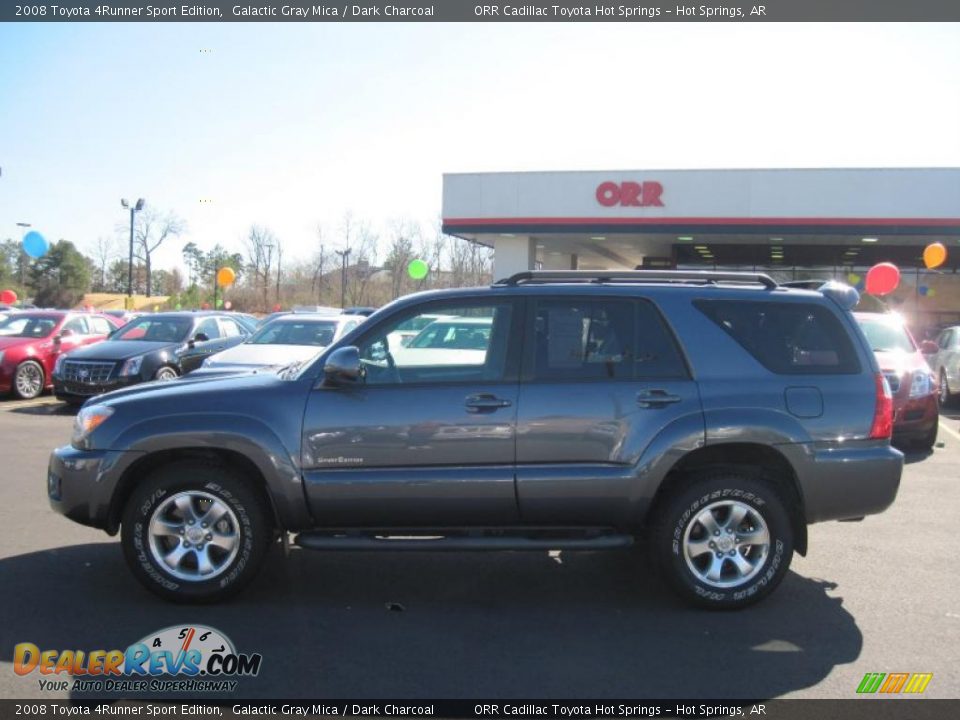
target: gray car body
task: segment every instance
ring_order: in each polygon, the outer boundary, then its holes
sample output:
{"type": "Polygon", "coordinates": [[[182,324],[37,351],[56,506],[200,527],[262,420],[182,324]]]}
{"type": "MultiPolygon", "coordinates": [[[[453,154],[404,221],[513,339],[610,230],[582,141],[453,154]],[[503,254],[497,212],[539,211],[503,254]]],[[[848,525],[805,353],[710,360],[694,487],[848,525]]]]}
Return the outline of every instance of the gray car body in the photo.
{"type": "Polygon", "coordinates": [[[874,413],[876,361],[852,316],[821,293],[798,290],[612,283],[595,285],[524,285],[419,293],[387,305],[299,372],[241,374],[230,377],[148,384],[108,394],[95,401],[115,411],[80,447],[66,446],[52,453],[49,475],[52,507],[76,521],[116,533],[123,504],[135,484],[166,459],[186,453],[217,455],[260,481],[280,527],[292,531],[326,527],[591,526],[629,530],[642,526],[672,471],[686,464],[737,463],[736,459],[761,456],[786,476],[800,551],[805,551],[805,524],[827,520],[857,518],[884,510],[896,497],[904,457],[885,440],[868,439],[874,413]],[[324,361],[336,348],[353,345],[393,317],[438,301],[507,298],[519,305],[514,322],[523,323],[526,299],[545,296],[627,296],[652,301],[674,332],[690,373],[684,380],[622,382],[542,384],[524,383],[521,365],[496,387],[450,386],[393,387],[339,386],[324,381],[324,361]],[[834,312],[852,338],[861,372],[851,375],[778,375],[769,371],[692,303],[703,297],[813,303],[834,312]],[[463,397],[476,392],[495,392],[513,401],[502,412],[466,413],[463,397]],[[639,396],[665,388],[682,399],[669,406],[636,409],[639,396]]]}

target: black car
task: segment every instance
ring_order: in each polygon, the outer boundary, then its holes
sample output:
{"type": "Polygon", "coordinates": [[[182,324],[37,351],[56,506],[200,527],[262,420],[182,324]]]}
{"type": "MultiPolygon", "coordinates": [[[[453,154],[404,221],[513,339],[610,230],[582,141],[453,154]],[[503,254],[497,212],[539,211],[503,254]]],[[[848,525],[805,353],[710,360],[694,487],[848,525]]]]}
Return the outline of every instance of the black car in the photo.
{"type": "Polygon", "coordinates": [[[245,325],[226,313],[172,312],[146,315],[135,319],[111,335],[109,339],[94,346],[79,349],[59,357],[52,375],[56,397],[72,404],[81,404],[89,397],[150,380],[172,380],[200,366],[206,357],[242,342],[251,334],[245,325]]]}

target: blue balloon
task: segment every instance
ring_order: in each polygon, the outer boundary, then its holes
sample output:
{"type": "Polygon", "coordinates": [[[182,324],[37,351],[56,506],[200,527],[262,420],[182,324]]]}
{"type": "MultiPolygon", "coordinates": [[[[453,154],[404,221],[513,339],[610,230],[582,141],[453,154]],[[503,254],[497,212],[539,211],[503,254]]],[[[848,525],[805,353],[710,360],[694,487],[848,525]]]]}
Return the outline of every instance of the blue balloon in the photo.
{"type": "Polygon", "coordinates": [[[929,289],[927,286],[920,286],[918,289],[919,294],[924,297],[927,296],[929,289]]]}
{"type": "Polygon", "coordinates": [[[32,258],[39,258],[46,254],[49,248],[49,243],[38,231],[30,231],[24,237],[22,243],[23,249],[26,254],[32,258]]]}

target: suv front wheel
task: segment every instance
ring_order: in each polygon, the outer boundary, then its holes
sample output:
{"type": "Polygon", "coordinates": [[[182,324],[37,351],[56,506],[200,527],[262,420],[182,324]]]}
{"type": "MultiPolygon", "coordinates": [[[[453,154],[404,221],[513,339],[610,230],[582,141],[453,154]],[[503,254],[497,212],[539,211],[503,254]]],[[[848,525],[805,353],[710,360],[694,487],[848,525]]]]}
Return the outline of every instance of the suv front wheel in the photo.
{"type": "Polygon", "coordinates": [[[737,609],[756,602],[774,590],[787,572],[793,555],[793,530],[785,506],[772,484],[735,471],[717,471],[699,475],[693,483],[670,495],[659,508],[651,544],[655,562],[672,587],[683,597],[702,607],[721,609],[737,609]]]}
{"type": "Polygon", "coordinates": [[[253,578],[273,537],[266,510],[247,482],[226,467],[200,462],[179,462],[160,468],[142,481],[132,494],[123,512],[121,541],[126,560],[137,579],[150,590],[165,599],[182,602],[213,602],[234,595],[253,578]]]}

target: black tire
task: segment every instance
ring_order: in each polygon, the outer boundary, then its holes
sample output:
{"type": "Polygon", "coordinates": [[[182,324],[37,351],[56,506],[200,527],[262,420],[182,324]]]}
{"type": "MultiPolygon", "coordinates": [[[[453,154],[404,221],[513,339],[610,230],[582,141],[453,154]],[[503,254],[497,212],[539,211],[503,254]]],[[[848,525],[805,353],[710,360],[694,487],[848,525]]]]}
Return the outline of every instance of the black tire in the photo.
{"type": "Polygon", "coordinates": [[[914,448],[920,451],[932,451],[937,441],[939,423],[935,422],[930,430],[922,436],[914,441],[914,448]]]}
{"type": "Polygon", "coordinates": [[[650,545],[654,564],[673,589],[683,598],[698,606],[711,609],[740,609],[761,600],[777,587],[789,569],[794,547],[793,527],[784,502],[772,483],[742,470],[717,470],[698,474],[665,498],[656,510],[650,545]],[[728,539],[724,533],[723,510],[735,508],[746,508],[746,515],[728,539]],[[752,528],[754,533],[765,524],[768,538],[765,553],[762,545],[739,544],[752,528]],[[713,537],[697,519],[709,508],[720,530],[721,536],[713,537]],[[741,558],[755,567],[743,582],[737,583],[737,566],[741,558]],[[716,556],[721,573],[715,583],[708,582],[705,577],[716,556]],[[684,550],[688,540],[702,553],[690,558],[684,550]]]}
{"type": "Polygon", "coordinates": [[[44,391],[46,384],[46,375],[41,364],[33,360],[26,360],[19,365],[15,371],[12,384],[13,393],[18,399],[30,400],[40,396],[44,391]],[[39,386],[32,386],[30,390],[25,390],[26,382],[20,383],[21,377],[28,374],[32,377],[39,376],[39,386]]]}
{"type": "MultiPolygon", "coordinates": [[[[247,481],[226,467],[194,461],[184,461],[161,467],[139,483],[126,504],[122,518],[121,541],[125,558],[132,572],[143,585],[164,599],[186,603],[209,603],[223,600],[237,593],[252,580],[258,571],[269,544],[274,538],[267,508],[247,481]],[[224,564],[211,579],[178,577],[157,555],[159,551],[151,543],[151,536],[158,543],[171,543],[166,547],[181,550],[187,540],[174,537],[158,538],[150,534],[150,525],[155,513],[163,513],[166,507],[175,511],[173,500],[189,492],[193,497],[208,496],[224,504],[232,514],[224,515],[236,548],[232,560],[229,553],[217,554],[224,564]]],[[[197,548],[204,548],[202,543],[183,553],[188,556],[192,552],[195,568],[189,568],[189,556],[179,568],[184,572],[200,573],[197,548]]],[[[209,543],[208,554],[212,553],[215,543],[209,543]]],[[[202,503],[192,507],[204,508],[202,503]]]]}
{"type": "Polygon", "coordinates": [[[171,366],[164,365],[157,369],[154,375],[154,380],[163,381],[168,381],[173,380],[179,377],[179,374],[176,369],[171,366]]]}
{"type": "Polygon", "coordinates": [[[950,389],[945,371],[942,367],[939,376],[939,402],[941,407],[947,407],[951,405],[953,400],[953,395],[950,389]]]}

